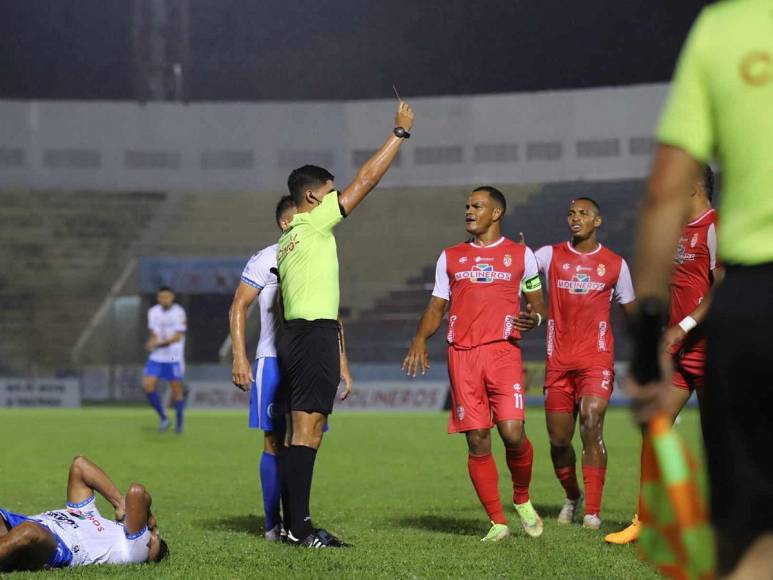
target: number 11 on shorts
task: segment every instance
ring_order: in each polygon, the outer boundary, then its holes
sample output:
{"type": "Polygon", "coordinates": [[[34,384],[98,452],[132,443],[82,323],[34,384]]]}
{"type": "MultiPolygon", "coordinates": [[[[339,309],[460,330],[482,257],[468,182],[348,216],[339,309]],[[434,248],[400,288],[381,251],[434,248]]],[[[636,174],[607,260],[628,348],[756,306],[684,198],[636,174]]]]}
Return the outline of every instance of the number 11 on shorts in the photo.
{"type": "Polygon", "coordinates": [[[514,393],[515,405],[517,409],[523,409],[523,396],[521,386],[520,384],[513,384],[514,393]]]}

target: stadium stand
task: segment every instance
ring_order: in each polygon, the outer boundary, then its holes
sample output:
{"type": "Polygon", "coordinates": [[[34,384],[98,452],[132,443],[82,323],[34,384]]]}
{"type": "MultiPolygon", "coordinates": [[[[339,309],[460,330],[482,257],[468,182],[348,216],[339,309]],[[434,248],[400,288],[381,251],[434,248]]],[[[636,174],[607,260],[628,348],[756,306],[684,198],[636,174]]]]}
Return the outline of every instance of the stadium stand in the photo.
{"type": "Polygon", "coordinates": [[[69,365],[72,345],[127,261],[132,243],[148,225],[166,197],[160,193],[107,194],[94,192],[48,192],[0,191],[0,205],[3,209],[0,219],[0,346],[0,372],[30,371],[36,368],[59,368],[69,365]]]}
{"type": "MultiPolygon", "coordinates": [[[[278,239],[272,213],[280,192],[176,193],[22,192],[0,192],[3,210],[0,231],[0,373],[32,368],[64,369],[72,366],[71,349],[132,256],[247,258],[258,249],[278,239]]],[[[395,362],[401,359],[431,292],[435,262],[441,249],[464,239],[463,220],[464,201],[472,186],[380,189],[337,231],[341,270],[341,311],[346,323],[351,359],[356,362],[395,362]]],[[[600,203],[605,219],[602,240],[628,259],[633,241],[634,200],[643,187],[640,180],[608,182],[570,182],[542,185],[497,185],[506,193],[509,203],[504,232],[516,240],[521,230],[532,248],[567,238],[563,215],[570,198],[582,195],[592,196],[600,203]]],[[[152,297],[145,296],[143,306],[119,315],[137,318],[133,323],[123,320],[120,337],[103,324],[86,345],[83,363],[100,361],[139,362],[144,334],[143,312],[152,297]]],[[[216,296],[200,308],[190,305],[189,361],[212,361],[227,332],[227,309],[231,296],[216,296]],[[208,316],[195,316],[198,309],[208,316]]],[[[522,341],[526,359],[539,360],[543,351],[542,333],[533,333],[522,341]]],[[[431,357],[443,360],[445,343],[441,332],[431,343],[431,357]]],[[[130,278],[120,294],[139,295],[136,278],[130,278]]]]}

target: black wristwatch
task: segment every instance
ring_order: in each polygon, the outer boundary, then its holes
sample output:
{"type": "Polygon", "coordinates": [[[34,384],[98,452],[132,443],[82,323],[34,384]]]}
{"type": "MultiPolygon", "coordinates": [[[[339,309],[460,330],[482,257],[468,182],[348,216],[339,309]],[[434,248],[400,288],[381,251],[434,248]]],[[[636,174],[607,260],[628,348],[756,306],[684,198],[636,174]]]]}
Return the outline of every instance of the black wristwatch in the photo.
{"type": "Polygon", "coordinates": [[[394,135],[399,138],[409,139],[411,135],[407,130],[400,126],[396,126],[393,130],[394,135]]]}

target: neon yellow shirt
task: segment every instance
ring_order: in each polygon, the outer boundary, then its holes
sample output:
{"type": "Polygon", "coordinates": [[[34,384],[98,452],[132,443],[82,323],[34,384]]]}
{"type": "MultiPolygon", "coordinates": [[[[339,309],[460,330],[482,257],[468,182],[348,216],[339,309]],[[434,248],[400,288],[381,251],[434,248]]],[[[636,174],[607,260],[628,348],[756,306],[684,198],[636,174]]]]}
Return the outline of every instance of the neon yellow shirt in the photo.
{"type": "Polygon", "coordinates": [[[277,258],[284,311],[285,320],[304,319],[309,320],[338,318],[339,304],[339,271],[336,241],[332,230],[343,218],[339,205],[337,192],[330,192],[325,196],[320,204],[311,211],[295,214],[288,229],[279,238],[277,258]]]}
{"type": "Polygon", "coordinates": [[[726,0],[704,9],[694,24],[682,51],[673,81],[671,92],[659,124],[657,138],[659,142],[681,148],[702,163],[716,157],[720,164],[724,184],[719,207],[720,220],[719,255],[724,262],[745,265],[773,262],[773,16],[773,0],[726,0]]]}

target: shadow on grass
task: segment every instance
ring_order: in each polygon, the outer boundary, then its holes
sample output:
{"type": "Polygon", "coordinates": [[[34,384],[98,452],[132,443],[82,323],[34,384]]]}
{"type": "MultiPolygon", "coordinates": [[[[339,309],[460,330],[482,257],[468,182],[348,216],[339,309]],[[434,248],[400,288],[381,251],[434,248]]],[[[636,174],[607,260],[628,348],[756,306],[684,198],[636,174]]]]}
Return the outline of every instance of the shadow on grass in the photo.
{"type": "Polygon", "coordinates": [[[396,523],[399,527],[418,529],[457,535],[473,535],[487,532],[486,527],[480,518],[458,518],[436,515],[423,515],[421,516],[410,516],[395,519],[396,523]]]}
{"type": "Polygon", "coordinates": [[[534,504],[534,508],[543,520],[551,518],[557,518],[560,512],[562,505],[546,504],[534,504]]]}
{"type": "Polygon", "coordinates": [[[264,518],[253,515],[237,515],[235,516],[229,516],[200,520],[195,523],[200,527],[209,530],[218,530],[244,533],[250,535],[263,535],[265,522],[264,518]]]}

